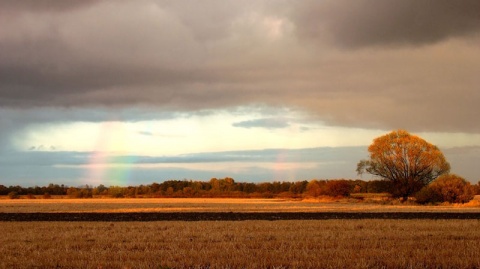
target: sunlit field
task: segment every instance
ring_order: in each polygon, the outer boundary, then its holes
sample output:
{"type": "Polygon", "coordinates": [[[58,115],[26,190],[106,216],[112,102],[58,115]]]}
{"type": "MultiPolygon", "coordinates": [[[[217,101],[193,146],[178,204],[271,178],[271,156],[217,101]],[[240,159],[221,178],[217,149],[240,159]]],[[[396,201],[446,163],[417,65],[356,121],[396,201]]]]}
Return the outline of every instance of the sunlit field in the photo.
{"type": "Polygon", "coordinates": [[[0,236],[1,268],[480,268],[480,220],[324,220],[320,221],[268,221],[204,222],[74,222],[11,222],[1,223],[0,236]]]}
{"type": "Polygon", "coordinates": [[[106,213],[123,212],[383,212],[454,211],[480,212],[480,201],[474,200],[467,204],[426,206],[388,202],[365,202],[352,199],[346,199],[334,200],[330,199],[322,200],[317,199],[301,200],[271,199],[244,199],[222,198],[160,198],[130,199],[14,199],[10,200],[4,199],[0,200],[0,212],[7,213],[56,212],[102,212],[106,213]]]}
{"type": "MultiPolygon", "coordinates": [[[[23,222],[0,222],[0,268],[480,268],[480,220],[427,220],[363,219],[359,220],[332,219],[328,220],[279,220],[273,221],[255,220],[233,221],[162,221],[144,222],[138,221],[120,222],[116,221],[76,222],[39,221],[23,222]]],[[[335,200],[329,199],[290,200],[286,199],[179,198],[172,199],[150,199],[0,199],[0,213],[44,213],[67,212],[79,213],[156,212],[269,212],[480,212],[477,199],[466,205],[451,205],[423,206],[406,203],[356,201],[352,198],[335,200]]]]}

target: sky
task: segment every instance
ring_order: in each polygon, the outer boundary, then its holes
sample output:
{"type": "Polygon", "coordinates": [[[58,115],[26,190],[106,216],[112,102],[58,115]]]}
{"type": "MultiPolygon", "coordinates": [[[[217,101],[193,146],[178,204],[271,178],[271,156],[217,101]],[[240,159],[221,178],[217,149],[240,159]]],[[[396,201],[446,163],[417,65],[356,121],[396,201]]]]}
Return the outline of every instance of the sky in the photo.
{"type": "Polygon", "coordinates": [[[52,183],[78,186],[83,184],[136,185],[175,179],[205,180],[228,177],[244,182],[287,181],[345,178],[371,180],[372,176],[356,174],[356,163],[368,157],[367,148],[374,138],[397,129],[404,129],[438,146],[451,164],[453,172],[474,183],[480,181],[480,127],[478,123],[480,94],[480,2],[476,0],[356,0],[327,0],[163,1],[157,0],[120,1],[112,0],[26,1],[1,0],[0,5],[0,177],[0,184],[30,186],[52,183]]]}

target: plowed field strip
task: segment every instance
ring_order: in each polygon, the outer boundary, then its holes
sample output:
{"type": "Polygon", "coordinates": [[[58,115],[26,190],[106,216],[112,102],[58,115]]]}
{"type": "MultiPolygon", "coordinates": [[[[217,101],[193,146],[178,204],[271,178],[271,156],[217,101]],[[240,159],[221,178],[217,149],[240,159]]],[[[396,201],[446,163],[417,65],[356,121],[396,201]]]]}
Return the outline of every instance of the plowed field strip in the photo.
{"type": "Polygon", "coordinates": [[[268,220],[272,221],[279,220],[312,220],[335,219],[480,219],[480,213],[463,213],[441,212],[360,212],[353,213],[349,212],[323,212],[319,213],[305,212],[290,212],[240,213],[216,212],[180,212],[172,213],[162,212],[160,213],[157,212],[153,213],[0,213],[0,221],[66,221],[70,222],[75,221],[153,221],[232,221],[255,220],[268,220]]]}

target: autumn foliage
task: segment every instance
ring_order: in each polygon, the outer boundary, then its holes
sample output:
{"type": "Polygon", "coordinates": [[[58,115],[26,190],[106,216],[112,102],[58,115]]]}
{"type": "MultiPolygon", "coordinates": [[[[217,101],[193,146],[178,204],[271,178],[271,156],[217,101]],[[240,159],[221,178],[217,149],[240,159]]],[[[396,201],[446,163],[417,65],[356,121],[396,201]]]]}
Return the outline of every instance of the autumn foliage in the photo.
{"type": "Polygon", "coordinates": [[[384,193],[388,191],[390,184],[383,180],[373,180],[369,181],[340,179],[316,179],[291,182],[287,181],[259,182],[238,182],[231,178],[213,178],[208,181],[182,180],[169,180],[159,183],[154,183],[146,185],[130,186],[105,186],[101,184],[97,186],[86,185],[75,187],[63,185],[51,184],[42,187],[38,186],[33,187],[7,186],[0,185],[0,196],[6,196],[10,193],[14,193],[16,198],[51,198],[51,196],[61,196],[71,198],[90,198],[101,197],[124,198],[188,198],[193,197],[200,198],[297,198],[326,196],[339,197],[346,197],[353,193],[384,193]]]}
{"type": "Polygon", "coordinates": [[[416,196],[417,202],[422,203],[434,203],[438,202],[461,203],[465,203],[469,201],[474,198],[475,192],[475,188],[467,181],[463,178],[457,175],[453,174],[447,174],[441,176],[429,185],[423,188],[416,196]]]}
{"type": "Polygon", "coordinates": [[[441,151],[435,146],[416,136],[410,134],[406,131],[402,130],[397,130],[375,139],[368,149],[370,156],[370,160],[362,160],[358,163],[357,170],[359,174],[366,172],[373,175],[378,176],[391,182],[391,192],[394,197],[401,197],[405,199],[420,190],[438,177],[449,172],[450,166],[441,151]]]}

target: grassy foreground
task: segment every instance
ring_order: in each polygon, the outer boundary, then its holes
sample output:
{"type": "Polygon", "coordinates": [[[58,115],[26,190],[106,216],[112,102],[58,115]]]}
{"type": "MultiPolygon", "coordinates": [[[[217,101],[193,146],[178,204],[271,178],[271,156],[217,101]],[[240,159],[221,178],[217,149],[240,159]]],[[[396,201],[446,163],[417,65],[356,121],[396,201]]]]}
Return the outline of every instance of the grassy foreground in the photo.
{"type": "MultiPolygon", "coordinates": [[[[177,221],[153,222],[0,222],[0,268],[480,268],[480,220],[382,220],[364,219],[360,220],[228,221],[207,221],[185,222],[177,221]]],[[[105,213],[124,212],[374,212],[479,212],[478,201],[468,206],[447,205],[443,206],[419,206],[398,204],[356,203],[349,201],[297,201],[274,199],[41,199],[0,200],[0,212],[45,212],[101,212],[105,213]]]]}
{"type": "Polygon", "coordinates": [[[131,223],[81,222],[8,222],[0,223],[0,240],[0,268],[480,268],[480,220],[325,220],[321,221],[253,221],[227,222],[135,222],[131,223]]]}

